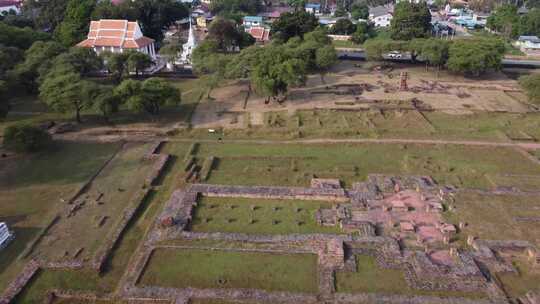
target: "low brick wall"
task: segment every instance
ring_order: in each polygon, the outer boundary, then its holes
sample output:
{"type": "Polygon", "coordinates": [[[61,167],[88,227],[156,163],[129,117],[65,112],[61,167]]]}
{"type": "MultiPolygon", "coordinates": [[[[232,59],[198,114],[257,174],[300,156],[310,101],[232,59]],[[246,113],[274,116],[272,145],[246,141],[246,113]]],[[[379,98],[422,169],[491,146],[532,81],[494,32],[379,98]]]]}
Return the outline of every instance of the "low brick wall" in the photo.
{"type": "Polygon", "coordinates": [[[349,202],[349,197],[344,189],[330,189],[312,188],[290,187],[253,186],[233,186],[221,185],[199,184],[193,184],[189,191],[201,193],[205,196],[214,197],[232,197],[249,198],[272,199],[288,199],[311,200],[317,200],[339,202],[349,202]]]}
{"type": "Polygon", "coordinates": [[[32,259],[18,275],[8,286],[0,298],[0,304],[9,304],[23,289],[29,281],[30,281],[40,268],[38,263],[32,259]]]}
{"type": "Polygon", "coordinates": [[[142,190],[138,193],[130,206],[124,210],[120,223],[116,227],[114,231],[109,235],[102,246],[98,250],[94,259],[92,263],[92,267],[99,272],[101,272],[104,264],[111,252],[114,248],[125,229],[135,214],[149,194],[152,189],[148,188],[142,190]]]}

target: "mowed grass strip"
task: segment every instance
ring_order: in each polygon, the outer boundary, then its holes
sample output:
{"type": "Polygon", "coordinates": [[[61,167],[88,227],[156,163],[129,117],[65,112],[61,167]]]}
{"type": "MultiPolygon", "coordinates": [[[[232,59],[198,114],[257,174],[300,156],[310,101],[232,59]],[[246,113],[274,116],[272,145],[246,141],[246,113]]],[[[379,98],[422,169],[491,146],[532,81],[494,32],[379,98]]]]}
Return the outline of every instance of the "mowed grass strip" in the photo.
{"type": "Polygon", "coordinates": [[[256,252],[242,252],[198,249],[156,249],[153,254],[142,276],[140,285],[180,288],[251,288],[272,291],[287,291],[292,292],[315,293],[318,287],[317,268],[317,256],[310,254],[283,254],[256,252]]]}
{"type": "Polygon", "coordinates": [[[431,175],[442,184],[446,183],[466,188],[489,188],[493,185],[486,179],[485,174],[509,174],[540,175],[540,167],[513,149],[490,147],[477,147],[458,145],[375,144],[240,144],[228,143],[222,144],[201,143],[196,156],[200,160],[212,155],[218,158],[207,182],[216,184],[308,186],[312,176],[327,178],[339,178],[349,187],[355,182],[365,180],[366,176],[373,173],[415,175],[431,175]]]}
{"type": "Polygon", "coordinates": [[[190,230],[197,232],[218,232],[260,234],[323,233],[340,233],[340,229],[336,227],[327,227],[318,225],[315,219],[315,213],[319,208],[330,209],[334,205],[330,202],[312,201],[259,199],[202,197],[199,201],[190,230]]]}

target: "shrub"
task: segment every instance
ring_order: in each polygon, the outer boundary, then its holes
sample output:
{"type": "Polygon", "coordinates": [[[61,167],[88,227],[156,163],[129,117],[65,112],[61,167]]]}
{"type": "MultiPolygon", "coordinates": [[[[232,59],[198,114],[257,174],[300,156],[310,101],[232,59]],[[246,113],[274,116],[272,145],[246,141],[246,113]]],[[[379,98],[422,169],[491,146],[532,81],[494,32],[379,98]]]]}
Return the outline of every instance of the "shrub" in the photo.
{"type": "Polygon", "coordinates": [[[4,147],[10,150],[17,152],[36,152],[45,148],[51,144],[52,140],[50,134],[43,130],[37,127],[28,125],[14,125],[7,127],[4,131],[4,147]]]}

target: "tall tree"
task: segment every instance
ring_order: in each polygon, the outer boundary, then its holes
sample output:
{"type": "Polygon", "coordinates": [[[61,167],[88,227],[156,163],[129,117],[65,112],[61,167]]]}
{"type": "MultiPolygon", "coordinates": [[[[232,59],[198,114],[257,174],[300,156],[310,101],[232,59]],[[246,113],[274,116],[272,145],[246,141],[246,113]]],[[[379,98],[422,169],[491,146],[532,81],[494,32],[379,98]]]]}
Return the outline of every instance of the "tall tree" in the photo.
{"type": "Polygon", "coordinates": [[[36,41],[25,53],[25,60],[16,66],[14,70],[10,72],[10,77],[23,86],[32,91],[36,91],[38,86],[38,81],[39,77],[46,74],[52,66],[52,62],[56,56],[65,51],[65,48],[56,42],[50,41],[46,42],[40,41],[36,41]]]}
{"type": "Polygon", "coordinates": [[[58,69],[50,72],[44,80],[40,87],[40,99],[44,101],[47,106],[54,111],[62,113],[74,112],[76,121],[81,123],[81,111],[85,109],[91,108],[96,94],[97,88],[96,84],[81,78],[80,74],[73,70],[65,69],[58,69]]]}
{"type": "Polygon", "coordinates": [[[152,115],[158,115],[160,112],[160,108],[165,105],[178,105],[181,100],[181,96],[180,91],[165,80],[157,78],[150,78],[143,81],[138,81],[129,79],[124,81],[114,90],[114,94],[120,98],[127,105],[130,110],[138,112],[146,112],[152,115]]]}
{"type": "Polygon", "coordinates": [[[299,85],[305,83],[306,77],[306,64],[303,60],[291,57],[288,53],[283,45],[271,45],[264,48],[264,52],[261,56],[261,60],[257,65],[251,75],[252,81],[255,85],[257,91],[266,97],[266,102],[269,102],[271,99],[280,102],[284,100],[290,86],[299,85]]]}
{"type": "Polygon", "coordinates": [[[144,71],[145,69],[149,68],[153,65],[153,61],[151,57],[149,55],[139,52],[133,52],[128,55],[127,63],[129,71],[134,72],[136,76],[139,76],[139,73],[144,71]]]}
{"type": "Polygon", "coordinates": [[[519,16],[517,12],[517,7],[508,3],[497,8],[495,12],[488,17],[486,26],[492,30],[496,31],[500,33],[507,38],[516,38],[519,34],[519,16]]]}
{"type": "Polygon", "coordinates": [[[30,48],[34,42],[39,41],[45,41],[51,38],[49,34],[34,30],[30,28],[20,28],[15,26],[11,26],[0,22],[0,44],[6,46],[10,46],[19,48],[24,50],[30,48]]]}
{"type": "Polygon", "coordinates": [[[271,30],[271,34],[286,42],[288,40],[293,37],[303,37],[307,33],[313,31],[318,25],[318,18],[314,15],[309,13],[302,10],[303,11],[288,12],[283,14],[276,20],[272,24],[271,30]]]}
{"type": "Polygon", "coordinates": [[[35,19],[34,22],[38,28],[47,30],[52,32],[63,21],[68,2],[67,0],[26,0],[24,4],[23,9],[27,15],[34,16],[35,19]]]}
{"type": "Polygon", "coordinates": [[[431,14],[425,1],[421,1],[418,3],[406,1],[401,1],[395,6],[394,15],[391,21],[390,30],[392,39],[397,40],[409,40],[416,38],[429,37],[431,33],[431,14]]]}
{"type": "Polygon", "coordinates": [[[83,40],[88,31],[91,16],[96,4],[96,0],[69,0],[65,13],[65,16],[63,20],[55,30],[54,37],[66,47],[70,47],[83,40]]]}
{"type": "Polygon", "coordinates": [[[316,64],[320,74],[322,83],[325,83],[324,77],[328,71],[337,61],[337,54],[335,49],[332,45],[328,45],[320,48],[316,51],[316,64]]]}
{"type": "Polygon", "coordinates": [[[356,30],[356,26],[348,19],[340,19],[332,26],[331,31],[333,34],[342,35],[349,35],[351,34],[356,30]]]}
{"type": "Polygon", "coordinates": [[[452,71],[475,76],[479,76],[490,69],[499,69],[500,67],[502,58],[505,51],[505,43],[498,39],[488,38],[484,38],[482,39],[465,39],[455,40],[452,44],[449,49],[448,69],[452,71]]]}

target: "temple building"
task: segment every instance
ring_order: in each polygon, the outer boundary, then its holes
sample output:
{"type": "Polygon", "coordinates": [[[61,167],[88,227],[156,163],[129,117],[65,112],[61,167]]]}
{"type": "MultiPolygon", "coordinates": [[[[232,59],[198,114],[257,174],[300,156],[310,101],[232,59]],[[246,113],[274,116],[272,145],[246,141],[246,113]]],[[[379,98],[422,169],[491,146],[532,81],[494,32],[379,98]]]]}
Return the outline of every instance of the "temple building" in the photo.
{"type": "Polygon", "coordinates": [[[92,21],[90,27],[87,39],[76,45],[82,47],[91,48],[99,54],[104,52],[121,53],[127,50],[135,50],[149,55],[152,59],[156,59],[156,55],[154,41],[153,39],[143,36],[142,32],[137,22],[132,22],[125,20],[102,19],[98,21],[92,21]]]}

